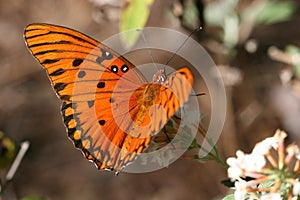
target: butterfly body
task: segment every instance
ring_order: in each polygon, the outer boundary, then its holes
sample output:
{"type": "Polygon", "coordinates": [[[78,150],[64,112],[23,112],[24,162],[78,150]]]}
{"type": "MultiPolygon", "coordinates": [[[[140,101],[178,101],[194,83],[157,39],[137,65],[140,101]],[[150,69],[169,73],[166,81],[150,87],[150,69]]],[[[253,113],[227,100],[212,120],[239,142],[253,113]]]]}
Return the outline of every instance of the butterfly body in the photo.
{"type": "Polygon", "coordinates": [[[145,119],[147,116],[152,105],[154,105],[156,98],[158,95],[159,91],[158,87],[154,84],[150,84],[152,85],[146,85],[142,95],[142,97],[138,98],[138,103],[140,106],[139,110],[137,114],[133,119],[133,120],[136,124],[137,125],[143,125],[147,122],[145,119]]]}
{"type": "Polygon", "coordinates": [[[26,27],[24,35],[26,43],[31,52],[38,61],[46,70],[55,92],[62,102],[61,110],[68,135],[72,140],[77,148],[81,149],[87,159],[92,160],[99,169],[121,170],[149,145],[152,137],[164,126],[167,121],[188,99],[193,81],[193,77],[190,70],[184,67],[166,76],[163,70],[159,70],[153,77],[153,82],[149,83],[139,70],[125,58],[103,44],[77,31],[65,27],[48,24],[32,24],[26,27]]]}

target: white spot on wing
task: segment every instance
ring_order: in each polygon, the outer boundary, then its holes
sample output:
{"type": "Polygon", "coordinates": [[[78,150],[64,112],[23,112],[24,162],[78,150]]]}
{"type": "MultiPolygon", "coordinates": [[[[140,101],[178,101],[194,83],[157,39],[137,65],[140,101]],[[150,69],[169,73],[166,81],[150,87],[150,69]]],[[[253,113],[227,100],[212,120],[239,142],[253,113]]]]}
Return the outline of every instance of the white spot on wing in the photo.
{"type": "Polygon", "coordinates": [[[127,71],[128,67],[127,69],[127,65],[126,67],[123,67],[123,72],[127,71]]]}

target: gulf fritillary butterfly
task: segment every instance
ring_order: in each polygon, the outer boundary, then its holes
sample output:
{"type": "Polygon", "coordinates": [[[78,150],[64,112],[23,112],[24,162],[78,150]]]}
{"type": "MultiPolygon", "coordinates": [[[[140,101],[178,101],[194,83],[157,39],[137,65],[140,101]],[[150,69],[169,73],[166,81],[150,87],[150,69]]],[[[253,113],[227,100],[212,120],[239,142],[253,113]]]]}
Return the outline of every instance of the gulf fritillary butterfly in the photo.
{"type": "Polygon", "coordinates": [[[161,130],[168,120],[188,99],[193,81],[192,73],[186,66],[166,76],[163,70],[159,70],[153,77],[153,81],[149,83],[137,68],[125,58],[103,44],[77,31],[65,27],[48,24],[38,23],[26,26],[24,35],[27,46],[33,55],[46,70],[55,91],[62,102],[61,110],[68,135],[73,141],[75,146],[83,151],[86,158],[94,162],[99,169],[121,170],[148,146],[154,135],[161,130]]]}

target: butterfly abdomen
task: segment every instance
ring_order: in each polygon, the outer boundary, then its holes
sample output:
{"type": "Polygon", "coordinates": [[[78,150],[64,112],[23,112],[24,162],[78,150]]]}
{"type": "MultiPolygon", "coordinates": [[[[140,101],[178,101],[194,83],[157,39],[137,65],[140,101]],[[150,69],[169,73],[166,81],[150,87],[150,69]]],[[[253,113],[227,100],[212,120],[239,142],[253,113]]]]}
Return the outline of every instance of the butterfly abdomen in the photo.
{"type": "Polygon", "coordinates": [[[152,106],[155,105],[156,99],[158,97],[159,91],[159,87],[161,87],[157,84],[149,84],[142,86],[143,90],[143,93],[139,96],[138,101],[139,108],[137,110],[139,111],[135,113],[134,112],[130,113],[132,114],[131,116],[136,125],[141,126],[147,126],[151,121],[149,116],[149,112],[152,106]]]}

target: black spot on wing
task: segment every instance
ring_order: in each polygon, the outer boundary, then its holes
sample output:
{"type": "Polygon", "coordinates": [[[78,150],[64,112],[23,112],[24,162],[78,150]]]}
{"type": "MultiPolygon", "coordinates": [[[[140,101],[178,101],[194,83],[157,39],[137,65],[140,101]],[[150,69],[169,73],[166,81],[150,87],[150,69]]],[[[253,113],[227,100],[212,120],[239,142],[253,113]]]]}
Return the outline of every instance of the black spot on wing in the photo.
{"type": "Polygon", "coordinates": [[[74,59],[72,63],[73,66],[76,67],[80,65],[83,61],[83,59],[74,59]]]}
{"type": "Polygon", "coordinates": [[[63,103],[61,109],[63,111],[67,109],[68,108],[75,108],[76,106],[75,107],[76,104],[68,102],[63,101],[63,103]]]}
{"type": "Polygon", "coordinates": [[[56,83],[54,86],[55,91],[58,92],[64,89],[67,85],[66,83],[56,83]]]}
{"type": "Polygon", "coordinates": [[[69,95],[60,95],[60,99],[64,101],[70,101],[71,96],[69,95]]]}
{"type": "Polygon", "coordinates": [[[73,139],[74,144],[76,148],[81,148],[79,149],[83,148],[81,140],[77,140],[73,139]]]}
{"type": "Polygon", "coordinates": [[[109,52],[101,48],[100,50],[101,52],[101,57],[98,57],[96,60],[96,62],[100,64],[105,60],[111,60],[113,57],[113,55],[109,52]]]}
{"type": "Polygon", "coordinates": [[[105,86],[105,82],[99,82],[97,85],[98,88],[104,88],[105,86]]]}
{"type": "Polygon", "coordinates": [[[114,65],[111,66],[111,71],[114,73],[118,73],[118,66],[114,65]]]}
{"type": "Polygon", "coordinates": [[[107,121],[103,120],[99,120],[99,124],[102,126],[106,124],[104,123],[107,121]]]}
{"type": "Polygon", "coordinates": [[[73,119],[73,115],[71,114],[72,115],[64,116],[64,120],[63,118],[65,124],[67,124],[73,119]]]}
{"type": "Polygon", "coordinates": [[[57,62],[61,60],[59,59],[48,59],[44,60],[41,64],[52,64],[57,62]]]}
{"type": "Polygon", "coordinates": [[[77,129],[75,128],[68,128],[68,136],[71,137],[72,137],[77,129]]]}
{"type": "Polygon", "coordinates": [[[109,101],[110,103],[114,103],[115,101],[115,99],[114,98],[110,98],[109,101]]]}
{"type": "Polygon", "coordinates": [[[101,64],[103,60],[106,60],[104,58],[100,57],[99,56],[96,60],[97,63],[101,64]]]}
{"type": "Polygon", "coordinates": [[[78,76],[77,74],[78,78],[83,78],[86,74],[86,72],[85,71],[82,71],[78,72],[78,76]]]}
{"type": "Polygon", "coordinates": [[[88,101],[88,105],[90,109],[93,105],[94,107],[94,103],[95,101],[93,99],[92,101],[88,101]]]}
{"type": "Polygon", "coordinates": [[[121,68],[121,70],[124,74],[125,73],[129,70],[129,67],[128,66],[124,64],[121,68]]]}
{"type": "Polygon", "coordinates": [[[58,69],[53,72],[48,75],[50,76],[58,76],[64,73],[66,71],[64,69],[60,68],[58,69]]]}
{"type": "Polygon", "coordinates": [[[104,60],[109,60],[113,58],[113,55],[105,50],[101,48],[100,51],[101,49],[102,54],[102,58],[106,59],[104,60]]]}

